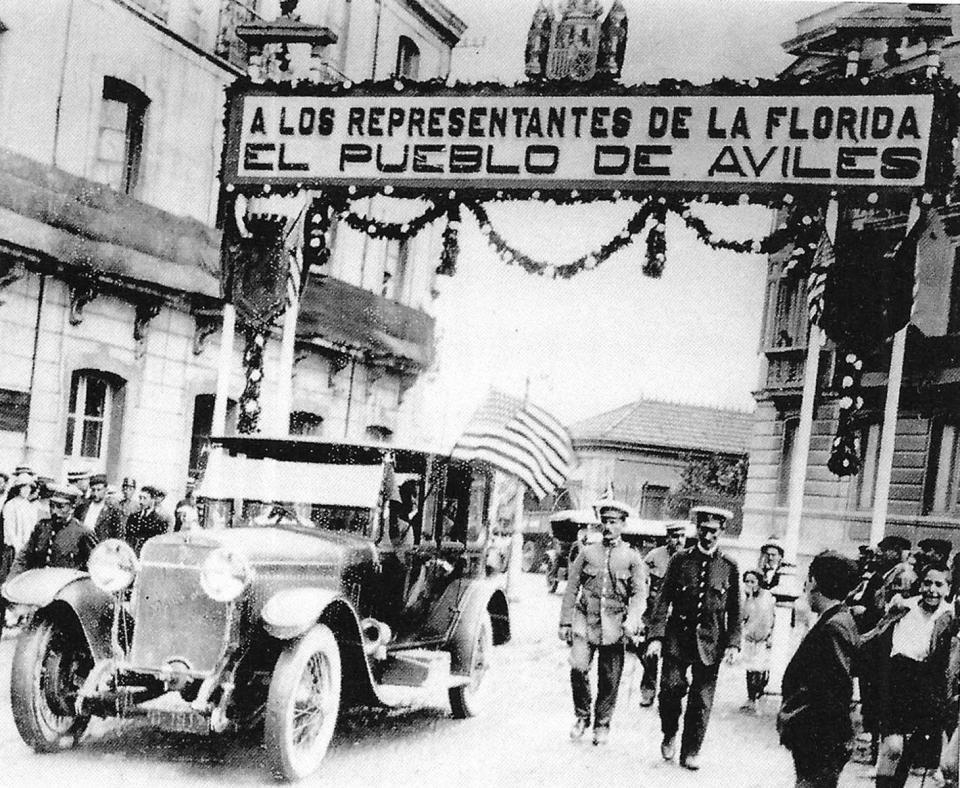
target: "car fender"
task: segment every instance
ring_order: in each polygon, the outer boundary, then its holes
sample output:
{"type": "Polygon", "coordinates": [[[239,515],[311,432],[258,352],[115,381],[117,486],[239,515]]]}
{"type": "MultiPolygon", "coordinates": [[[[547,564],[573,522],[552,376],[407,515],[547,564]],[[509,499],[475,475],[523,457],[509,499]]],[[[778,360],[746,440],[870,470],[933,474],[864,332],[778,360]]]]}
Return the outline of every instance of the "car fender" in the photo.
{"type": "Polygon", "coordinates": [[[430,628],[436,631],[441,628],[447,633],[446,648],[451,653],[451,673],[457,675],[467,675],[473,662],[473,651],[477,642],[477,635],[485,616],[489,615],[493,628],[494,645],[501,645],[510,639],[510,624],[508,603],[501,583],[495,580],[477,579],[461,583],[453,582],[435,606],[430,628]]]}
{"type": "Polygon", "coordinates": [[[99,589],[85,572],[66,568],[44,568],[25,571],[8,580],[2,587],[3,596],[12,604],[23,605],[36,609],[35,615],[44,616],[72,615],[80,624],[95,659],[105,659],[111,656],[111,630],[116,602],[114,596],[99,589]]]}
{"type": "MultiPolygon", "coordinates": [[[[280,640],[291,640],[301,636],[320,620],[325,610],[335,602],[343,602],[342,596],[336,590],[313,587],[285,589],[273,594],[262,607],[261,614],[264,629],[271,636],[280,640]]],[[[359,621],[357,627],[359,633],[359,621]]]]}

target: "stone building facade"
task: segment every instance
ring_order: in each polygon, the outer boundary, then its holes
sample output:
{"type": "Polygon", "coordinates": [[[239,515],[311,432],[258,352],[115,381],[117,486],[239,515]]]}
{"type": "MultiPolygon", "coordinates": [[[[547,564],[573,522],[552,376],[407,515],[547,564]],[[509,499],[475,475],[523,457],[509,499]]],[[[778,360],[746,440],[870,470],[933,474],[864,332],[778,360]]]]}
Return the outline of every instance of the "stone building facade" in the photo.
{"type": "MultiPolygon", "coordinates": [[[[0,470],[23,463],[58,479],[73,467],[106,471],[112,482],[127,474],[177,491],[200,464],[211,421],[221,323],[220,234],[216,224],[225,86],[244,71],[246,52],[234,33],[235,25],[276,14],[278,3],[182,0],[14,0],[0,8],[0,458],[0,470]]],[[[375,241],[338,226],[330,264],[310,276],[298,327],[291,432],[340,439],[388,440],[420,434],[417,379],[432,360],[434,326],[429,313],[440,246],[440,227],[406,243],[375,241]]],[[[298,8],[303,20],[329,27],[338,39],[317,54],[315,65],[327,79],[382,79],[398,72],[414,79],[445,75],[464,24],[437,0],[385,0],[379,3],[303,0],[298,8]]],[[[280,334],[267,340],[263,402],[267,412],[276,390],[280,334]]],[[[242,337],[238,335],[233,352],[229,430],[242,386],[242,337]]],[[[386,218],[396,206],[372,206],[386,218]]]]}

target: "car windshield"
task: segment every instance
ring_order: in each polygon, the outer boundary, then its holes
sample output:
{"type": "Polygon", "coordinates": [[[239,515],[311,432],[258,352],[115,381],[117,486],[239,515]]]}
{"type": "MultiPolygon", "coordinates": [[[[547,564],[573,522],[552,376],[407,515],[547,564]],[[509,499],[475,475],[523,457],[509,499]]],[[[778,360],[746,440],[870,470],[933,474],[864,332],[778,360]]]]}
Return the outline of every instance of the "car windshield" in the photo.
{"type": "Polygon", "coordinates": [[[370,524],[371,510],[366,508],[277,501],[268,502],[244,499],[238,517],[233,515],[234,501],[208,500],[204,502],[204,527],[212,528],[275,527],[313,527],[353,533],[367,533],[370,524]]]}

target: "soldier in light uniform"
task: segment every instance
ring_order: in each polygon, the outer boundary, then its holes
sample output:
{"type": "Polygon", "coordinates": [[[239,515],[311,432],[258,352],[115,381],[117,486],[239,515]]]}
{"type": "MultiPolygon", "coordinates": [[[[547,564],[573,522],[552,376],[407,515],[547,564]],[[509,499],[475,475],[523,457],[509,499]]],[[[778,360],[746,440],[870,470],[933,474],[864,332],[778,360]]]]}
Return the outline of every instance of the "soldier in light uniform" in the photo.
{"type": "Polygon", "coordinates": [[[725,656],[731,662],[739,649],[741,628],[739,571],[735,561],[720,552],[718,544],[720,530],[733,513],[711,507],[699,507],[690,511],[697,526],[697,544],[674,555],[671,559],[651,618],[647,654],[652,658],[662,653],[663,661],[659,692],[659,708],[663,738],[660,751],[665,760],[672,761],[676,754],[676,742],[683,699],[687,697],[680,751],[680,764],[691,770],[699,770],[699,752],[704,738],[711,709],[720,665],[725,656]]]}
{"type": "Polygon", "coordinates": [[[597,696],[593,710],[594,744],[606,744],[623,667],[625,638],[636,639],[640,635],[648,591],[647,571],[640,554],[621,541],[620,536],[628,511],[626,506],[613,500],[603,500],[594,507],[602,521],[603,541],[583,546],[571,567],[561,610],[559,638],[570,645],[571,682],[576,718],[570,737],[579,740],[590,726],[592,701],[589,672],[595,654],[598,663],[597,696]]]}
{"type": "MultiPolygon", "coordinates": [[[[648,570],[650,581],[650,589],[645,623],[649,624],[649,618],[652,613],[671,558],[683,548],[686,535],[687,523],[680,521],[667,522],[666,529],[667,539],[666,543],[648,552],[644,559],[648,570]]],[[[644,707],[652,706],[656,695],[656,687],[659,669],[659,657],[644,654],[642,658],[643,670],[640,705],[644,707]]]]}

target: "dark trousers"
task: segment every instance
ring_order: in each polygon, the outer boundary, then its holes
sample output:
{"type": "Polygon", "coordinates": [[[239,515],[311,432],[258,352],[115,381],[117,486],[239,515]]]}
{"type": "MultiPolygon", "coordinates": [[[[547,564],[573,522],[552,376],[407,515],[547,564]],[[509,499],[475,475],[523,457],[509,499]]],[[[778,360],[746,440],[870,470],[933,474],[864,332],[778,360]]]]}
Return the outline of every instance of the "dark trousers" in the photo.
{"type": "Polygon", "coordinates": [[[664,738],[673,738],[678,731],[683,697],[687,696],[681,745],[681,755],[690,755],[699,753],[706,731],[716,686],[719,664],[707,666],[696,659],[691,662],[682,661],[673,656],[663,655],[660,684],[659,711],[664,738]],[[687,675],[688,669],[692,675],[692,680],[688,682],[687,675]]]}
{"type": "Polygon", "coordinates": [[[796,788],[836,788],[840,774],[850,756],[850,749],[845,744],[831,748],[815,748],[790,750],[793,757],[796,777],[796,788]]]}
{"type": "Polygon", "coordinates": [[[748,670],[746,673],[746,680],[748,699],[752,701],[759,700],[763,695],[769,679],[769,671],[754,671],[748,670]]]}
{"type": "Polygon", "coordinates": [[[576,637],[571,648],[570,660],[571,668],[570,674],[573,699],[576,717],[589,723],[591,716],[592,697],[589,672],[595,654],[597,663],[597,695],[593,718],[595,728],[609,728],[615,707],[624,661],[624,644],[602,645],[589,643],[585,638],[576,637]]]}
{"type": "Polygon", "coordinates": [[[659,671],[659,656],[648,656],[644,654],[641,659],[643,670],[641,682],[641,689],[655,692],[656,688],[659,671]]]}

